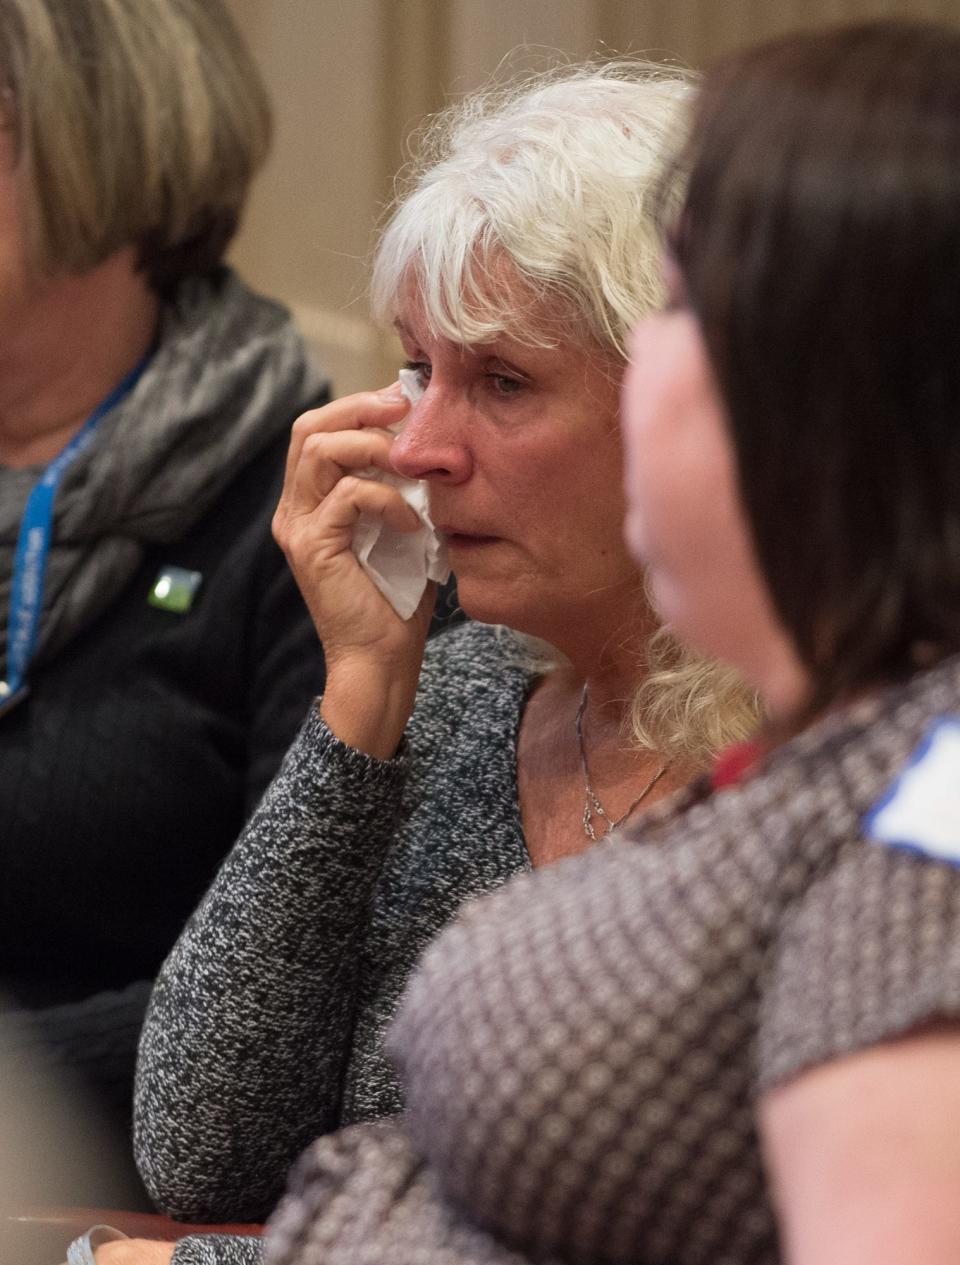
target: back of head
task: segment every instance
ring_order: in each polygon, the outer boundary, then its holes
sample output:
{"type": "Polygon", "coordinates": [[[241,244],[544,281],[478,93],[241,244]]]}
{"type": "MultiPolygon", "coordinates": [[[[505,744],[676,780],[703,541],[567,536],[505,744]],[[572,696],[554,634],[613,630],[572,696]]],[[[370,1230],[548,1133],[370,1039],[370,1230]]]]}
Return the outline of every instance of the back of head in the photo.
{"type": "Polygon", "coordinates": [[[262,83],[222,0],[5,0],[0,7],[0,76],[3,82],[3,109],[20,186],[31,258],[41,274],[87,271],[124,247],[135,246],[154,285],[161,291],[186,274],[207,272],[218,263],[235,230],[251,176],[265,156],[269,137],[269,111],[262,83]]]}
{"type": "Polygon", "coordinates": [[[778,612],[815,681],[818,703],[874,681],[898,677],[960,646],[960,96],[960,33],[928,25],[883,22],[786,38],[726,60],[707,78],[682,167],[689,187],[674,232],[674,250],[727,407],[746,509],[759,558],[778,612]]]}
{"type": "Polygon", "coordinates": [[[373,303],[381,317],[391,316],[404,283],[413,275],[428,319],[437,333],[462,343],[484,342],[505,331],[535,345],[550,345],[564,334],[622,355],[629,325],[658,301],[660,293],[660,246],[653,215],[653,191],[690,94],[689,77],[680,71],[639,62],[620,61],[571,67],[471,96],[436,117],[423,135],[417,160],[405,177],[396,208],[382,236],[374,268],[373,303]]]}

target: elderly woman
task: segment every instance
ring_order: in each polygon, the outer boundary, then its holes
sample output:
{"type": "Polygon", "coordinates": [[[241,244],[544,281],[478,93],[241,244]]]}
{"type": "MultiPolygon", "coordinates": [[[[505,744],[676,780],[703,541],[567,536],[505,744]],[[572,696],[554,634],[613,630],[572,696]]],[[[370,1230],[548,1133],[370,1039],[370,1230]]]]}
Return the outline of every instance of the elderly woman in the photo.
{"type": "MultiPolygon", "coordinates": [[[[651,194],[689,89],[679,74],[627,65],[576,70],[487,100],[473,97],[429,135],[422,167],[382,238],[373,277],[377,307],[394,322],[424,394],[412,409],[394,387],[340,401],[296,423],[276,528],[317,624],[329,664],[325,696],[159,977],[140,1053],[136,1144],[142,1175],[163,1208],[188,1219],[258,1219],[271,1209],[292,1158],[317,1134],[398,1111],[403,1097],[381,1042],[419,952],[465,901],[519,873],[576,852],[687,780],[726,739],[753,726],[753,701],[732,678],[663,648],[644,598],[643,579],[623,545],[618,397],[627,328],[659,301],[658,249],[651,194]],[[417,522],[395,488],[357,476],[373,467],[427,482],[433,521],[446,538],[463,606],[477,621],[424,646],[432,591],[409,620],[400,619],[359,565],[350,545],[360,513],[404,531],[417,522]],[[398,438],[385,429],[406,418],[398,438]]],[[[255,1259],[256,1245],[226,1238],[183,1241],[173,1257],[177,1263],[255,1259]]]]}
{"type": "MultiPolygon", "coordinates": [[[[0,233],[0,863],[0,978],[44,1042],[129,1122],[136,1040],[153,975],[282,757],[321,681],[321,659],[311,621],[269,532],[290,425],[297,414],[327,395],[284,311],[248,291],[221,261],[268,138],[268,111],[260,80],[219,0],[11,0],[0,9],[0,233]]],[[[8,1007],[0,1022],[0,1043],[23,1049],[25,1015],[8,1007]]],[[[74,1201],[117,1196],[116,1190],[74,1189],[74,1201]]]]}
{"type": "Polygon", "coordinates": [[[398,1128],[359,1129],[317,1144],[275,1229],[271,1265],[340,1265],[360,1261],[517,1265],[519,1261],[696,1265],[955,1265],[960,1255],[960,511],[960,32],[926,26],[880,24],[792,38],[739,56],[708,77],[687,151],[692,176],[674,228],[666,310],[639,325],[625,395],[629,538],[665,617],[690,644],[735,663],[762,692],[772,719],[762,742],[719,764],[715,776],[632,830],[633,839],[527,878],[479,904],[431,949],[402,1009],[393,1043],[407,1082],[411,1136],[431,1165],[423,1171],[398,1128]]]}

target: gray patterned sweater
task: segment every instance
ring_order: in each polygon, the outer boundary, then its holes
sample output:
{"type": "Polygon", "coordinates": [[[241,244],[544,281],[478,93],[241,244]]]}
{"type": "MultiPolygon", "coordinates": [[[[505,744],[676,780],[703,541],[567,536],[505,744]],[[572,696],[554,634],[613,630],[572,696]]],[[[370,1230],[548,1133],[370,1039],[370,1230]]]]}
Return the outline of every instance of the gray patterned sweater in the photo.
{"type": "MultiPolygon", "coordinates": [[[[390,1115],[402,1106],[397,1077],[383,1055],[383,1035],[421,951],[467,898],[491,890],[529,865],[516,791],[516,741],[531,673],[510,663],[492,628],[468,624],[431,641],[427,649],[415,711],[397,756],[385,763],[338,743],[313,708],[281,769],[159,974],[142,1038],[137,1081],[135,1143],[138,1165],[152,1197],[172,1216],[197,1222],[263,1220],[279,1197],[290,1165],[313,1138],[344,1125],[390,1115]]],[[[226,1236],[191,1236],[175,1250],[174,1265],[242,1265],[260,1260],[259,1241],[226,1236]]]]}

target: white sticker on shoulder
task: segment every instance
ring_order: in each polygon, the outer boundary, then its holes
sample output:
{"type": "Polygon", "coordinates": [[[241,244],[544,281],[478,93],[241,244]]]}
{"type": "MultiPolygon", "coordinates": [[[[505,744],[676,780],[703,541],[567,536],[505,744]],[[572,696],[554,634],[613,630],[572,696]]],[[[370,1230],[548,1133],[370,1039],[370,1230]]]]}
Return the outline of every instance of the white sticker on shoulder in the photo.
{"type": "Polygon", "coordinates": [[[941,718],[934,723],[910,759],[880,800],[863,818],[865,835],[873,841],[900,847],[960,865],[960,717],[941,718]]]}

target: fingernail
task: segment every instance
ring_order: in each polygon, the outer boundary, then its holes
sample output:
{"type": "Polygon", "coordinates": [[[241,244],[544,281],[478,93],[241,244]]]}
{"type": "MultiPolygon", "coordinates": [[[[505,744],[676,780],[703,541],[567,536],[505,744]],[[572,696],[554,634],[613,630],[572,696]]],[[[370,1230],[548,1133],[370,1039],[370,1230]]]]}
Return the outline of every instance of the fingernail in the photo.
{"type": "Polygon", "coordinates": [[[386,402],[392,402],[401,399],[406,399],[401,383],[397,381],[387,387],[380,389],[376,394],[386,402]]]}

